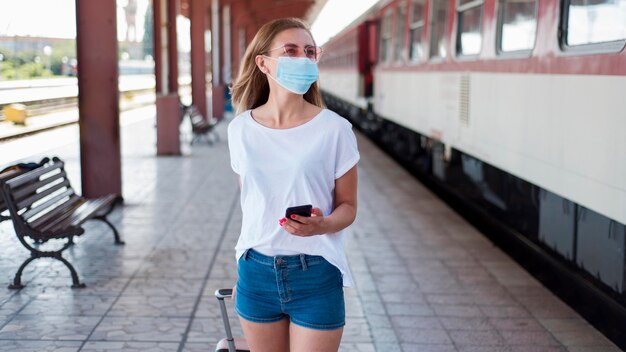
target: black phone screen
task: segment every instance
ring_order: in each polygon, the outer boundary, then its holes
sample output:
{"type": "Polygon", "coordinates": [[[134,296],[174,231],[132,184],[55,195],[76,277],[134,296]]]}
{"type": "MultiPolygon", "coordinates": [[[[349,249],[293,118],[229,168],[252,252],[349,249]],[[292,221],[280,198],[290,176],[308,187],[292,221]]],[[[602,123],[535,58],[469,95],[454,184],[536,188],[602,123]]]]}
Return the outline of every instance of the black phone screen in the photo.
{"type": "Polygon", "coordinates": [[[305,205],[290,207],[287,208],[285,217],[291,219],[290,215],[294,214],[307,217],[310,217],[312,212],[312,205],[308,204],[310,205],[305,205]]]}

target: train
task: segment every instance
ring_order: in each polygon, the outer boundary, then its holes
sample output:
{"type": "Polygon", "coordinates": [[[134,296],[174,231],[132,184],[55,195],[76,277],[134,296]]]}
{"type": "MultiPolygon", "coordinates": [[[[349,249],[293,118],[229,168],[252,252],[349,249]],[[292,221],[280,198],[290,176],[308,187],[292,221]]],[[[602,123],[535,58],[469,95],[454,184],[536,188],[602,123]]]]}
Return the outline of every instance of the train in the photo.
{"type": "Polygon", "coordinates": [[[327,106],[349,119],[353,125],[458,209],[532,273],[622,348],[626,346],[626,153],[626,0],[381,0],[323,45],[319,83],[327,106]]]}

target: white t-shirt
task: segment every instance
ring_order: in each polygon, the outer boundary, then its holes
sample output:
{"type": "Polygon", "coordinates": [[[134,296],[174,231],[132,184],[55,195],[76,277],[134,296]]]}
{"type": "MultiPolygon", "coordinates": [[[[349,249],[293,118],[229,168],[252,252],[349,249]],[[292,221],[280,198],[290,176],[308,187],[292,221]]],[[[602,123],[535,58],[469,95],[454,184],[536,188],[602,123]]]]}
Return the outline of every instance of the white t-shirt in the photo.
{"type": "Polygon", "coordinates": [[[309,204],[321,209],[325,217],[332,213],[335,181],[356,165],[360,157],[351,123],[332,111],[325,108],[312,119],[300,125],[285,129],[268,128],[253,119],[249,110],[235,117],[228,125],[228,141],[232,170],[240,176],[242,181],[241,202],[243,216],[241,232],[235,248],[237,261],[247,248],[253,248],[266,255],[290,255],[302,253],[322,256],[342,272],[344,287],[352,287],[353,283],[344,250],[344,231],[306,237],[301,237],[290,234],[279,225],[279,220],[284,217],[287,207],[309,204]]]}

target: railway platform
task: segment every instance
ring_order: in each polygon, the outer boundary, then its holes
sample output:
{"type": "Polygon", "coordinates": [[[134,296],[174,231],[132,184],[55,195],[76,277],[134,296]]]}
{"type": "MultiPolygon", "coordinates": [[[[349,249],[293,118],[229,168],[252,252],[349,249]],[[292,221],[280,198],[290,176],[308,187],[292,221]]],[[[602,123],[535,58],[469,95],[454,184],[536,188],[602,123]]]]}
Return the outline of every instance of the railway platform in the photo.
{"type": "MultiPolygon", "coordinates": [[[[59,263],[42,259],[27,270],[22,278],[27,287],[17,292],[6,288],[21,260],[28,255],[16,238],[8,221],[0,224],[0,351],[210,351],[224,333],[213,291],[234,286],[237,276],[234,248],[239,232],[241,217],[238,185],[229,165],[225,120],[216,127],[223,138],[212,146],[198,145],[184,151],[184,157],[155,157],[154,109],[150,107],[122,112],[122,153],[124,206],[118,207],[110,217],[127,243],[125,247],[113,246],[107,227],[88,223],[85,234],[67,254],[88,288],[71,290],[69,272],[59,263]]],[[[472,351],[611,352],[620,350],[421,184],[361,134],[357,133],[360,152],[358,216],[346,238],[346,250],[356,286],[345,289],[347,322],[340,351],[472,351]]],[[[29,150],[15,155],[14,161],[7,155],[17,147],[28,145],[29,137],[0,144],[1,163],[56,155],[66,161],[68,174],[75,188],[80,189],[80,166],[75,125],[39,134],[29,150]]],[[[235,335],[242,335],[232,302],[227,302],[235,335]]]]}

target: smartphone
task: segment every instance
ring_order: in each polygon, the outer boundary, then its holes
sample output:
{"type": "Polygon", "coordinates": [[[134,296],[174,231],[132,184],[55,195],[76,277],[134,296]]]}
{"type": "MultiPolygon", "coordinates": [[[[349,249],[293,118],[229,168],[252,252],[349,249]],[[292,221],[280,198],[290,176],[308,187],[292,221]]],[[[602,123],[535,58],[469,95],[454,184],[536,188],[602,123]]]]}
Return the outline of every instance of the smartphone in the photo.
{"type": "Polygon", "coordinates": [[[289,207],[286,209],[286,213],[285,217],[294,221],[298,221],[290,218],[291,215],[294,214],[307,217],[310,217],[312,212],[312,205],[308,204],[309,205],[303,205],[299,206],[289,207]]]}

